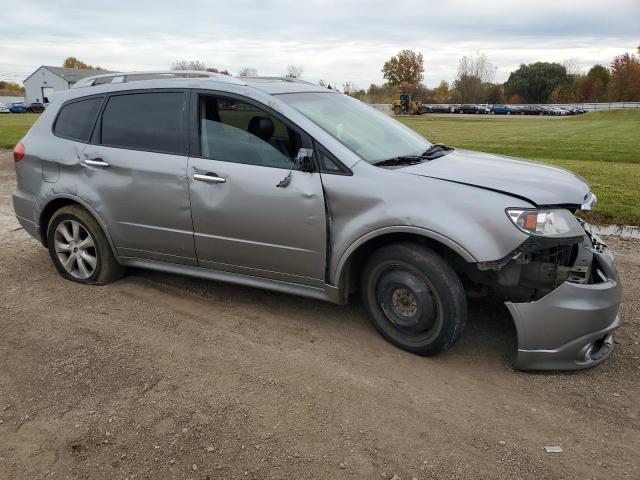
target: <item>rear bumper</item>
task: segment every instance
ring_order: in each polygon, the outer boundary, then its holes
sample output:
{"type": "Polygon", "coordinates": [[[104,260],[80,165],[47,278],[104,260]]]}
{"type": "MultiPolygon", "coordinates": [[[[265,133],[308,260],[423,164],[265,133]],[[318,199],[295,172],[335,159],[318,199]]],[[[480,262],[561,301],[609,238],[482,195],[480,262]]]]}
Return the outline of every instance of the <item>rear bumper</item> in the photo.
{"type": "Polygon", "coordinates": [[[621,299],[621,287],[612,256],[607,250],[594,252],[594,266],[603,274],[601,283],[584,284],[565,282],[547,295],[537,301],[526,303],[505,303],[513,318],[516,326],[518,338],[518,350],[515,367],[524,370],[571,370],[589,368],[602,362],[613,350],[612,332],[619,326],[618,312],[621,299]]]}
{"type": "Polygon", "coordinates": [[[35,214],[35,203],[34,198],[17,189],[12,195],[12,201],[15,214],[19,223],[30,235],[39,240],[42,240],[40,238],[38,225],[33,221],[35,214]]]}

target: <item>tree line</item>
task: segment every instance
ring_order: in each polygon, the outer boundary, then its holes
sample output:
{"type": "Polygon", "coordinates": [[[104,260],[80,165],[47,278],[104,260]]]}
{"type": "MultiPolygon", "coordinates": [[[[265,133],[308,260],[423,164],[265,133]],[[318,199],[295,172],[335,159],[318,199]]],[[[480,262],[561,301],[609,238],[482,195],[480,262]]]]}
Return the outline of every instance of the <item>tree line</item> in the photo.
{"type": "Polygon", "coordinates": [[[0,81],[0,96],[23,96],[25,93],[25,89],[17,83],[13,82],[5,81],[0,81]]]}
{"type": "MultiPolygon", "coordinates": [[[[573,103],[619,101],[640,101],[640,46],[637,54],[625,53],[615,57],[608,66],[594,65],[585,73],[579,71],[572,59],[563,63],[551,62],[538,62],[520,65],[504,83],[494,81],[496,68],[484,53],[462,57],[459,62],[456,79],[450,84],[443,80],[436,88],[428,88],[424,83],[424,58],[422,53],[404,49],[384,63],[382,70],[385,81],[382,85],[372,84],[366,89],[358,89],[350,80],[342,84],[342,92],[370,103],[389,103],[402,93],[411,94],[417,100],[427,103],[486,103],[490,104],[511,103],[573,103]]],[[[228,70],[215,68],[197,60],[178,60],[171,65],[172,70],[196,70],[232,75],[228,70]]],[[[283,76],[300,79],[304,72],[303,65],[287,65],[283,76]]],[[[69,57],[63,62],[64,67],[99,69],[74,57],[69,57]]],[[[245,67],[238,72],[239,77],[258,77],[257,68],[245,67]]],[[[7,82],[1,82],[3,89],[19,87],[16,83],[6,87],[7,82]]],[[[336,89],[325,81],[320,79],[319,85],[336,89]]]]}
{"type": "Polygon", "coordinates": [[[386,62],[382,69],[385,83],[381,85],[371,84],[367,90],[354,88],[348,81],[350,88],[344,92],[369,103],[388,103],[397,98],[399,93],[407,93],[426,103],[569,103],[623,101],[640,101],[640,46],[637,55],[625,53],[615,57],[608,66],[594,65],[585,73],[579,71],[571,59],[563,64],[552,62],[538,62],[520,65],[504,83],[494,82],[496,68],[484,53],[460,58],[456,79],[450,84],[444,80],[432,90],[424,85],[424,62],[422,54],[411,50],[403,50],[386,62]]]}

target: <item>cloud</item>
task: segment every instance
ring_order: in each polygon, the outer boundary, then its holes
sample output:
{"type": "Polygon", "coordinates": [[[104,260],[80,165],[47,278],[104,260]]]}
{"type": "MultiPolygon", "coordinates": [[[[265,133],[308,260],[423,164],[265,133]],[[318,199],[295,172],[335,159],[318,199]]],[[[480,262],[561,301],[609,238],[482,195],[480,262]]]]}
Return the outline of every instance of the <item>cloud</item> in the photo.
{"type": "Polygon", "coordinates": [[[166,69],[177,59],[195,59],[235,72],[245,66],[256,67],[261,75],[281,75],[290,63],[304,65],[306,79],[316,81],[321,78],[337,84],[350,80],[360,87],[382,81],[381,66],[392,55],[406,47],[424,53],[427,85],[433,86],[442,79],[453,80],[459,57],[483,51],[497,67],[496,80],[505,80],[509,72],[519,64],[542,60],[560,61],[573,57],[585,68],[595,63],[608,63],[614,55],[633,50],[640,41],[640,2],[636,0],[545,0],[529,1],[485,0],[481,2],[454,0],[424,1],[305,1],[268,0],[259,3],[245,0],[224,1],[182,0],[84,2],[62,0],[46,7],[38,0],[20,0],[4,17],[0,50],[0,77],[22,80],[41,64],[60,65],[65,57],[73,55],[89,63],[117,70],[166,69]]]}

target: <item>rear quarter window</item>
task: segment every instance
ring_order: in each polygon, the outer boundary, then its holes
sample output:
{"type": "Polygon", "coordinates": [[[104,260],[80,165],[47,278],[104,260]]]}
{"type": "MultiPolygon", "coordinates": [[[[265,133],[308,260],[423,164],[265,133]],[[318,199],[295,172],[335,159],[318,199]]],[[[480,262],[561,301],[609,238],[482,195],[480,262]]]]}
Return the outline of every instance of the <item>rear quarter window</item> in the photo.
{"type": "Polygon", "coordinates": [[[56,119],[53,130],[54,134],[58,136],[75,140],[85,143],[89,141],[98,112],[103,101],[103,97],[94,97],[75,101],[64,104],[61,108],[56,119]]]}
{"type": "Polygon", "coordinates": [[[186,154],[186,98],[183,92],[150,92],[146,93],[125,94],[111,96],[108,100],[102,115],[101,130],[101,144],[107,146],[176,154],[186,154]]]}

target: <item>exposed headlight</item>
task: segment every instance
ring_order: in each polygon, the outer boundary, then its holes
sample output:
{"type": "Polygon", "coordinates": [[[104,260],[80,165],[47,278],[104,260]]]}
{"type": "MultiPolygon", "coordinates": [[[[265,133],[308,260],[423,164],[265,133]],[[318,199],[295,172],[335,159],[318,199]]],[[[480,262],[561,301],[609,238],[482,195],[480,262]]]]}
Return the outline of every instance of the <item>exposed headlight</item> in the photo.
{"type": "Polygon", "coordinates": [[[584,230],[575,217],[569,210],[563,209],[507,209],[507,214],[511,220],[519,229],[528,234],[532,235],[548,237],[577,237],[585,234],[584,230]]]}
{"type": "Polygon", "coordinates": [[[585,197],[583,204],[582,204],[580,209],[584,211],[591,211],[596,206],[597,202],[597,198],[595,194],[593,192],[589,192],[585,197]]]}

